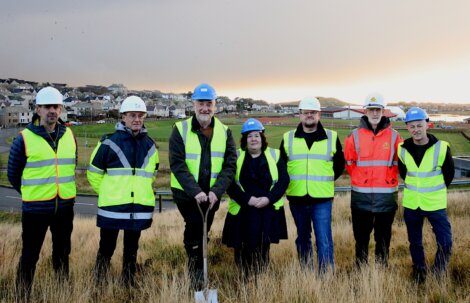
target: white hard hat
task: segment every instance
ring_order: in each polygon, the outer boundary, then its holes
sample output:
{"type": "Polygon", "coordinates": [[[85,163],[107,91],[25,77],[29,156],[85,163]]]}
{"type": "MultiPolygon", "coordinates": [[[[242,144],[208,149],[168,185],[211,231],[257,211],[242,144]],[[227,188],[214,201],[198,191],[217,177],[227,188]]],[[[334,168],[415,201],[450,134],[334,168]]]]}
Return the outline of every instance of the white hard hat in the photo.
{"type": "Polygon", "coordinates": [[[144,112],[146,113],[147,111],[145,103],[140,97],[136,96],[128,96],[122,103],[120,109],[120,113],[131,112],[144,112]]]}
{"type": "Polygon", "coordinates": [[[321,111],[321,108],[320,103],[318,99],[314,97],[306,97],[302,99],[301,100],[299,104],[299,110],[308,110],[321,111]]]}
{"type": "Polygon", "coordinates": [[[385,108],[386,104],[386,103],[382,95],[378,93],[373,93],[369,95],[368,95],[365,100],[364,103],[364,108],[385,108]]]}
{"type": "Polygon", "coordinates": [[[36,97],[36,105],[43,105],[58,104],[62,105],[63,103],[63,97],[61,93],[56,89],[53,87],[50,86],[42,88],[37,94],[36,97]]]}

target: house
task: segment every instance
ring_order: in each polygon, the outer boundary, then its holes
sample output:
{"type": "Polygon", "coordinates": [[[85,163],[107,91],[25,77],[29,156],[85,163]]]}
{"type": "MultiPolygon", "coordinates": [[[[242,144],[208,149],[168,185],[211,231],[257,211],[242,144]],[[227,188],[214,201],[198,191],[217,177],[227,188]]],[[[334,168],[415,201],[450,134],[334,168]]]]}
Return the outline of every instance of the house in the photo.
{"type": "Polygon", "coordinates": [[[19,106],[11,106],[0,109],[0,125],[5,127],[9,127],[27,124],[32,121],[33,112],[26,108],[19,106]]]}
{"type": "Polygon", "coordinates": [[[185,116],[185,107],[180,105],[171,105],[169,108],[169,116],[172,117],[176,117],[185,116]]]}
{"type": "MultiPolygon", "coordinates": [[[[326,118],[341,119],[360,119],[365,113],[365,109],[362,108],[362,106],[350,106],[346,107],[326,107],[322,108],[321,113],[322,117],[326,118]]],[[[393,118],[397,117],[397,114],[393,113],[390,109],[386,108],[384,111],[384,116],[389,118],[393,118]]]]}

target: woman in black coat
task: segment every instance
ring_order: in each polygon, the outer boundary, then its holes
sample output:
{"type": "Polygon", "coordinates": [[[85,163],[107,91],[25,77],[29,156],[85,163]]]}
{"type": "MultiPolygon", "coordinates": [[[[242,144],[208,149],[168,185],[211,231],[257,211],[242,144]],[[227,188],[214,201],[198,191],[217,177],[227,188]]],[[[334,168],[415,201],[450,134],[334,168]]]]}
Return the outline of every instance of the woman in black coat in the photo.
{"type": "Polygon", "coordinates": [[[222,242],[228,246],[234,248],[235,260],[245,277],[251,273],[256,273],[266,268],[269,263],[269,252],[271,243],[279,243],[279,239],[287,239],[287,230],[283,204],[284,200],[283,196],[289,183],[289,178],[285,161],[281,159],[279,150],[268,147],[264,132],[264,127],[258,120],[250,118],[243,125],[242,130],[241,147],[238,151],[237,168],[235,179],[227,191],[231,199],[229,203],[229,211],[226,218],[223,233],[222,242]]]}

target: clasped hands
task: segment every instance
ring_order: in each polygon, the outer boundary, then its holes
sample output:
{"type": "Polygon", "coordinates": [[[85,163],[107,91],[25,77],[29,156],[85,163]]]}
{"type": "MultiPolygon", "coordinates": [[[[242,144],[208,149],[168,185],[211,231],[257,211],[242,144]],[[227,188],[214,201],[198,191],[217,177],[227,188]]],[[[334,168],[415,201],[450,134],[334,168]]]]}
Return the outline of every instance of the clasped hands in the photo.
{"type": "Polygon", "coordinates": [[[257,197],[251,196],[250,200],[248,201],[248,205],[258,208],[262,208],[268,205],[270,201],[269,200],[267,197],[257,197]]]}

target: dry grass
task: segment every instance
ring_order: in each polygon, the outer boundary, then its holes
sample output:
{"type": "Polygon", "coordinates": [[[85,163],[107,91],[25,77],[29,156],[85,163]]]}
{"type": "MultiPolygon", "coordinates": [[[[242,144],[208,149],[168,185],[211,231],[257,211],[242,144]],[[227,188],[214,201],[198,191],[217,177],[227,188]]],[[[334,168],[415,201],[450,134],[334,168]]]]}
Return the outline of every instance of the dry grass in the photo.
{"type": "MultiPolygon", "coordinates": [[[[470,302],[470,274],[470,236],[468,231],[470,204],[467,192],[451,192],[449,196],[449,213],[453,228],[454,247],[448,276],[439,281],[430,277],[424,286],[418,287],[410,281],[411,260],[409,255],[406,231],[400,210],[393,227],[390,264],[388,269],[376,267],[373,263],[359,271],[353,267],[354,247],[349,208],[349,194],[337,196],[334,203],[333,226],[335,245],[336,271],[320,278],[313,272],[300,270],[295,251],[294,242],[296,234],[290,211],[286,209],[290,239],[271,247],[271,265],[268,271],[257,280],[244,284],[240,282],[233,260],[233,252],[220,244],[220,238],[226,211],[226,204],[218,212],[211,232],[210,253],[210,275],[213,286],[218,288],[220,302],[470,302]]],[[[153,226],[142,234],[138,260],[141,265],[137,287],[129,291],[121,287],[117,279],[121,268],[122,252],[122,239],[121,237],[113,259],[111,276],[116,277],[106,286],[98,289],[93,283],[91,273],[98,245],[99,231],[92,218],[76,218],[72,237],[71,278],[69,283],[58,283],[52,273],[50,261],[51,250],[50,235],[46,237],[36,273],[33,295],[33,302],[193,302],[192,294],[188,289],[187,274],[185,269],[186,259],[182,244],[183,222],[177,211],[170,211],[155,215],[153,226]]],[[[19,223],[3,222],[0,226],[0,302],[14,302],[13,282],[20,251],[20,240],[21,227],[19,223]]],[[[434,238],[429,226],[426,222],[424,239],[428,261],[432,261],[435,249],[434,238]]]]}

